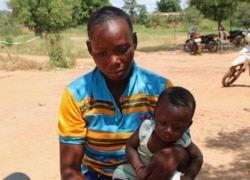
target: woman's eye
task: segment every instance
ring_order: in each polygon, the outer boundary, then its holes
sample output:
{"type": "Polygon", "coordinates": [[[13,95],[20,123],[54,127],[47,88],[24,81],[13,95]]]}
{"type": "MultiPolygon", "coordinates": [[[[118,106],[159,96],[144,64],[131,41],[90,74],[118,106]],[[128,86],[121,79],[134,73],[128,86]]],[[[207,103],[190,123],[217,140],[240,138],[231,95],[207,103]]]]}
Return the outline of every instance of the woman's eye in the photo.
{"type": "Polygon", "coordinates": [[[95,56],[102,57],[104,57],[108,54],[105,52],[101,52],[99,53],[94,53],[95,56]]]}
{"type": "Polygon", "coordinates": [[[127,52],[128,48],[129,47],[124,47],[117,50],[118,55],[119,54],[125,54],[127,52]]]}

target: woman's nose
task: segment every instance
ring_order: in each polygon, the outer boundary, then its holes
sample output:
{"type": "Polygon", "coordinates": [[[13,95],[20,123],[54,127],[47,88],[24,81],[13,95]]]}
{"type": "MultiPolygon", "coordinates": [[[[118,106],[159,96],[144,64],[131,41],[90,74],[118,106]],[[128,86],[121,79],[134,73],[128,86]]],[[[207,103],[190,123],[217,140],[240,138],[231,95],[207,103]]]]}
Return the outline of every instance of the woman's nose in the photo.
{"type": "Polygon", "coordinates": [[[119,57],[115,55],[111,55],[110,57],[110,61],[113,63],[119,63],[120,62],[119,57]]]}

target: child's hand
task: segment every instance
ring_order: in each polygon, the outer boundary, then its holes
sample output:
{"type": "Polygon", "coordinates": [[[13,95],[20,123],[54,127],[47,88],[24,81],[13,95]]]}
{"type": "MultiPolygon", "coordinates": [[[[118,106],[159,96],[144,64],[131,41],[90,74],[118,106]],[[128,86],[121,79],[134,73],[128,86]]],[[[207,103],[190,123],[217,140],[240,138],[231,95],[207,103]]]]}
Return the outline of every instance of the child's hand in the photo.
{"type": "Polygon", "coordinates": [[[181,176],[181,180],[192,180],[190,177],[183,175],[181,176]]]}
{"type": "Polygon", "coordinates": [[[146,166],[142,167],[136,172],[136,180],[143,180],[145,176],[145,167],[146,166]]]}

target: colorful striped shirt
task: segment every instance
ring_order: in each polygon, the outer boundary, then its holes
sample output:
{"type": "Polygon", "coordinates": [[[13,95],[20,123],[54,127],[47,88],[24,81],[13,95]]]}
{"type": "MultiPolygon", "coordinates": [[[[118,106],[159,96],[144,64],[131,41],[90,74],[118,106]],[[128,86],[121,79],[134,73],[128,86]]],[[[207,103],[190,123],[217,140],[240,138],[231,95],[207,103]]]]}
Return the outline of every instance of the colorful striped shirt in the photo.
{"type": "Polygon", "coordinates": [[[119,100],[120,106],[120,110],[118,107],[105,82],[105,79],[101,72],[96,68],[88,74],[82,76],[71,83],[67,87],[64,91],[61,102],[59,112],[59,120],[57,130],[60,142],[74,144],[84,144],[84,157],[82,163],[82,172],[85,173],[89,170],[108,176],[112,176],[112,173],[118,165],[126,163],[127,159],[125,153],[125,147],[128,139],[141,123],[144,119],[152,119],[154,109],[159,95],[163,89],[172,86],[172,82],[167,79],[154,73],[138,67],[134,63],[131,77],[126,88],[119,100]]]}

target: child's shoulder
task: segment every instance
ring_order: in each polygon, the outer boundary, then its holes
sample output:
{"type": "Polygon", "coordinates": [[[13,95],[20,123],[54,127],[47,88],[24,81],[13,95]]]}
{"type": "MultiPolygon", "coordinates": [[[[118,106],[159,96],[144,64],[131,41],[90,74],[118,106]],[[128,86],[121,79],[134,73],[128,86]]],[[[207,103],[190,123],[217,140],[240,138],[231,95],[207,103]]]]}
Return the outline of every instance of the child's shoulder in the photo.
{"type": "Polygon", "coordinates": [[[154,121],[152,120],[147,119],[143,121],[140,127],[139,132],[139,136],[141,143],[146,142],[147,140],[150,136],[154,128],[154,121]]]}
{"type": "Polygon", "coordinates": [[[147,119],[143,121],[141,125],[141,127],[151,127],[154,123],[154,121],[149,119],[147,119]]]}
{"type": "Polygon", "coordinates": [[[192,140],[191,140],[190,136],[185,133],[184,133],[182,137],[180,138],[182,139],[180,139],[175,143],[180,145],[185,148],[186,148],[190,145],[192,140]]]}
{"type": "Polygon", "coordinates": [[[140,133],[148,132],[153,128],[154,130],[154,121],[152,120],[147,119],[143,121],[140,127],[140,133]]]}

